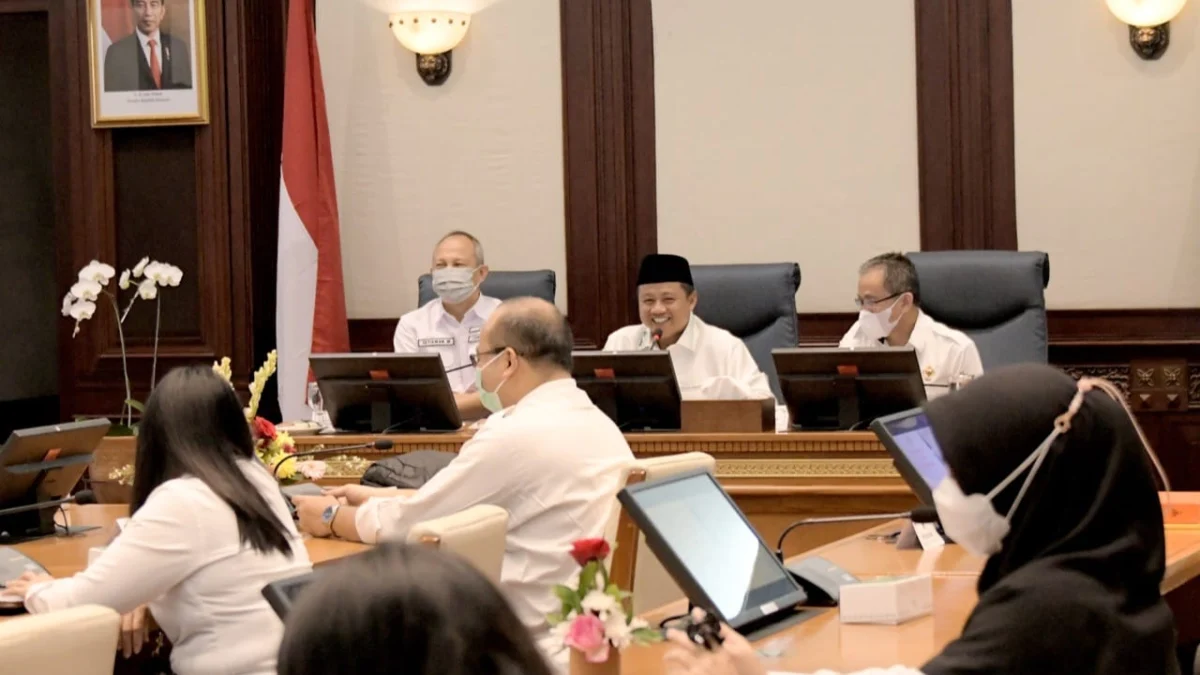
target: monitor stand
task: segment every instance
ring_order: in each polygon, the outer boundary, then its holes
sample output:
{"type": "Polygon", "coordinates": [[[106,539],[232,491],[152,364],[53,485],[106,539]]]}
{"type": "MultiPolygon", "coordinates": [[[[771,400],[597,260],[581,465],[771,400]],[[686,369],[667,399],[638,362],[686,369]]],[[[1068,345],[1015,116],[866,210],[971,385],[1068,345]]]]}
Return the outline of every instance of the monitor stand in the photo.
{"type": "Polygon", "coordinates": [[[844,430],[853,429],[861,420],[858,394],[857,375],[845,375],[839,374],[834,381],[834,392],[838,399],[838,428],[844,430]]]}

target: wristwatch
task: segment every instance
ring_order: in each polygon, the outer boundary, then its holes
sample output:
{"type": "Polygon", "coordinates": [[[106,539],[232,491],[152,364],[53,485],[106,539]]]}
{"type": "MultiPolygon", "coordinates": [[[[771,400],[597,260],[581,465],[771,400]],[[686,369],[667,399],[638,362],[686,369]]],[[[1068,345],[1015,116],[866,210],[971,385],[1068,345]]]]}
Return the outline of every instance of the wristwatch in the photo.
{"type": "Polygon", "coordinates": [[[341,505],[340,503],[335,503],[327,507],[322,514],[322,522],[329,528],[331,536],[333,533],[333,522],[341,505]]]}

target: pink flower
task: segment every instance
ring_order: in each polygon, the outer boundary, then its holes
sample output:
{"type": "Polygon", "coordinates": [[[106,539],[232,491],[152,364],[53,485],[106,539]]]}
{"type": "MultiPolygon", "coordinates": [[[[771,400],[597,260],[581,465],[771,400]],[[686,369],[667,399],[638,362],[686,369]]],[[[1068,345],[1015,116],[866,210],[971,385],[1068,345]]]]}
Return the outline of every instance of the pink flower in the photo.
{"type": "Polygon", "coordinates": [[[326,463],[317,459],[312,461],[305,461],[299,462],[296,468],[303,475],[311,481],[318,481],[323,477],[327,469],[326,463]]]}
{"type": "Polygon", "coordinates": [[[584,653],[587,661],[593,663],[605,662],[609,654],[609,645],[604,633],[604,624],[594,614],[589,613],[575,617],[572,621],[564,641],[567,646],[578,650],[584,653]]]}

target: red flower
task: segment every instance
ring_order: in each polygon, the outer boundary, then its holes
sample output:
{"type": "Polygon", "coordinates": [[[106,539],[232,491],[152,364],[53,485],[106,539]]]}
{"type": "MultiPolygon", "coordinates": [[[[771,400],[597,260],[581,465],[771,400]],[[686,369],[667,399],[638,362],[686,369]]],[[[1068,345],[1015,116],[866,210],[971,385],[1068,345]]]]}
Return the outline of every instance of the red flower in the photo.
{"type": "Polygon", "coordinates": [[[607,541],[602,538],[590,538],[575,541],[572,546],[571,555],[581,567],[586,565],[589,561],[596,560],[603,560],[610,552],[610,547],[607,541]]]}
{"type": "Polygon", "coordinates": [[[253,424],[253,429],[257,438],[270,441],[275,439],[277,432],[274,424],[262,417],[255,417],[253,424]]]}

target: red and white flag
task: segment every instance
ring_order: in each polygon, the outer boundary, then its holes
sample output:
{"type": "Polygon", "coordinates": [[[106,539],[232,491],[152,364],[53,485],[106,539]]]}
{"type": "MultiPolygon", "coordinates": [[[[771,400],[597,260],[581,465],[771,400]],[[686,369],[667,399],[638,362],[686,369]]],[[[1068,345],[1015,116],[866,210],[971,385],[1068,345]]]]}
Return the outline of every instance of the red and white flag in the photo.
{"type": "Polygon", "coordinates": [[[306,398],[310,353],[349,352],[348,325],[343,284],[338,215],[327,118],[311,1],[292,1],[289,7],[286,49],[278,255],[276,332],[277,336],[279,401],[284,421],[306,419],[310,416],[306,398]]]}
{"type": "Polygon", "coordinates": [[[102,36],[101,34],[101,54],[105,54],[110,45],[133,33],[134,29],[133,17],[129,0],[101,0],[100,4],[102,36]]]}

